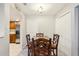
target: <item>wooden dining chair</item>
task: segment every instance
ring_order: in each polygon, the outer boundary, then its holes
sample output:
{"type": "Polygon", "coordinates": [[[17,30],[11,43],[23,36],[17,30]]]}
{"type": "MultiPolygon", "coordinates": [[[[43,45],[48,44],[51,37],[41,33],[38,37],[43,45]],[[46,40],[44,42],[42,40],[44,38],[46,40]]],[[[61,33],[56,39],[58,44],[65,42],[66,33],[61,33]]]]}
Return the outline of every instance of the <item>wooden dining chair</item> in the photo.
{"type": "Polygon", "coordinates": [[[44,37],[44,34],[42,33],[36,33],[36,37],[44,37]]]}
{"type": "Polygon", "coordinates": [[[51,50],[53,51],[53,55],[56,56],[58,55],[58,48],[59,36],[58,34],[54,34],[53,36],[53,40],[51,44],[51,50]],[[56,50],[56,51],[55,52],[55,50],[56,50]]]}
{"type": "Polygon", "coordinates": [[[30,44],[29,46],[30,38],[30,34],[27,34],[26,37],[27,45],[26,45],[28,48],[28,56],[30,56],[30,44]]]}
{"type": "Polygon", "coordinates": [[[26,36],[27,46],[30,40],[30,34],[27,34],[26,36]]]}
{"type": "Polygon", "coordinates": [[[44,38],[39,38],[35,40],[34,39],[33,37],[32,39],[32,56],[51,56],[51,37],[49,40],[44,38]]]}

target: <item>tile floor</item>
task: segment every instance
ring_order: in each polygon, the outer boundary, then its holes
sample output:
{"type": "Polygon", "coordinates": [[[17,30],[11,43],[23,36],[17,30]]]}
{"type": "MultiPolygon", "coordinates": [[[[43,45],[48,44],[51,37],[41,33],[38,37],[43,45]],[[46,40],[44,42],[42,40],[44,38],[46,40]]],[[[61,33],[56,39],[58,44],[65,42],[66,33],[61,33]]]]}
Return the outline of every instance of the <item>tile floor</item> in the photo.
{"type": "Polygon", "coordinates": [[[15,56],[19,54],[21,50],[20,44],[15,44],[11,43],[10,45],[9,54],[11,56],[15,56]]]}
{"type": "MultiPolygon", "coordinates": [[[[26,46],[24,49],[21,49],[20,44],[10,44],[10,56],[28,56],[27,52],[28,54],[28,50],[26,46]]],[[[58,55],[61,56],[67,56],[61,51],[59,51],[58,55]]]]}

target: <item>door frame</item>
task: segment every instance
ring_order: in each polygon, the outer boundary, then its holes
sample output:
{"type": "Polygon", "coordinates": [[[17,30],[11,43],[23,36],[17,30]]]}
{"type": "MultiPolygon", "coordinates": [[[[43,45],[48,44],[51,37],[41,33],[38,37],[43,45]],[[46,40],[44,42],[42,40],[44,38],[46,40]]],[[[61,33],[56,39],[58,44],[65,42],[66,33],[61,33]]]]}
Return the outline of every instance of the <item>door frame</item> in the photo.
{"type": "Polygon", "coordinates": [[[71,55],[74,56],[78,56],[79,55],[78,51],[79,52],[78,48],[79,50],[78,46],[79,47],[78,43],[79,39],[78,41],[79,37],[77,36],[79,35],[78,31],[79,33],[78,28],[79,27],[78,24],[79,26],[78,18],[79,20],[78,13],[79,12],[78,9],[79,4],[73,4],[72,7],[71,14],[72,12],[71,17],[71,21],[72,19],[71,24],[71,37],[72,41],[70,42],[72,42],[71,47],[71,55]]]}

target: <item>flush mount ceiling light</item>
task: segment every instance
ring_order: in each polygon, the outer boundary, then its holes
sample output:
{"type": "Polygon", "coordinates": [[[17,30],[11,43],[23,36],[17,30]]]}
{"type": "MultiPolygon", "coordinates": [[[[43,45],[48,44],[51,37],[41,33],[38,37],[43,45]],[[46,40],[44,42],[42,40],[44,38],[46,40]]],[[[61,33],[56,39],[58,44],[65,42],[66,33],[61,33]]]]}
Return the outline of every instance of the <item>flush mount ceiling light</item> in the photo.
{"type": "Polygon", "coordinates": [[[31,5],[31,9],[39,13],[44,13],[42,12],[48,11],[49,7],[50,9],[50,4],[31,4],[30,7],[31,5]]]}
{"type": "Polygon", "coordinates": [[[36,10],[40,13],[44,12],[44,10],[43,6],[40,6],[38,10],[36,10]]]}

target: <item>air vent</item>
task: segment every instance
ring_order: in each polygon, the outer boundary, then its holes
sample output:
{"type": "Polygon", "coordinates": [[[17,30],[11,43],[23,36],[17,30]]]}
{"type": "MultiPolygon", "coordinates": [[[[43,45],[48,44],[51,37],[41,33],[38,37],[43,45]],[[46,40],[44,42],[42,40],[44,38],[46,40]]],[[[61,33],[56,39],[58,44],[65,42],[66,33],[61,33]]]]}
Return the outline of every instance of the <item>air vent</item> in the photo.
{"type": "Polygon", "coordinates": [[[22,11],[16,6],[15,4],[15,8],[19,11],[22,11]]]}
{"type": "Polygon", "coordinates": [[[22,4],[26,6],[27,4],[28,3],[24,3],[22,4]]]}

